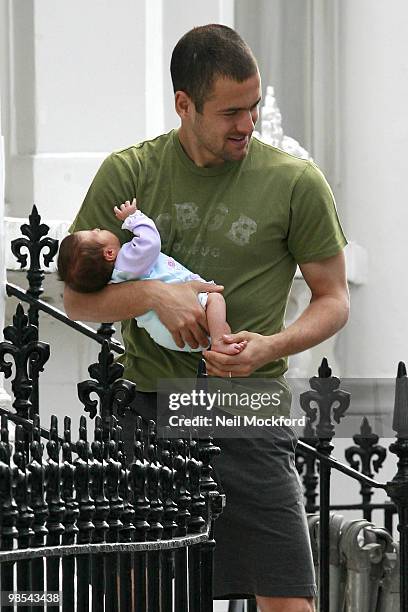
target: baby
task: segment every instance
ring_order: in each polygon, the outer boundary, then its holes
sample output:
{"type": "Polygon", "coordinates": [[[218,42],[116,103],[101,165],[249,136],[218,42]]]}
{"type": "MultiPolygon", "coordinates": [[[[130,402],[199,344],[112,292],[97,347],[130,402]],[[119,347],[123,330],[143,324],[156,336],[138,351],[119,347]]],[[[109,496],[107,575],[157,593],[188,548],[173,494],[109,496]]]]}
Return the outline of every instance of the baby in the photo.
{"type": "MultiPolygon", "coordinates": [[[[119,239],[112,232],[98,228],[76,232],[63,239],[60,246],[57,264],[60,278],[72,289],[79,292],[92,292],[100,290],[109,283],[116,283],[131,280],[159,280],[170,283],[188,282],[194,280],[205,282],[199,275],[193,273],[172,258],[160,252],[161,244],[160,236],[154,221],[137,209],[136,198],[113,208],[116,217],[123,222],[122,229],[127,229],[135,236],[121,247],[119,239]]],[[[226,303],[221,293],[202,293],[198,294],[197,299],[205,310],[213,350],[227,354],[238,354],[245,348],[247,341],[230,344],[223,341],[222,335],[232,333],[226,319],[226,303]]],[[[138,326],[146,329],[155,342],[168,349],[190,352],[202,351],[202,348],[193,349],[187,343],[182,349],[177,346],[171,334],[161,322],[153,310],[135,318],[138,326]]]]}

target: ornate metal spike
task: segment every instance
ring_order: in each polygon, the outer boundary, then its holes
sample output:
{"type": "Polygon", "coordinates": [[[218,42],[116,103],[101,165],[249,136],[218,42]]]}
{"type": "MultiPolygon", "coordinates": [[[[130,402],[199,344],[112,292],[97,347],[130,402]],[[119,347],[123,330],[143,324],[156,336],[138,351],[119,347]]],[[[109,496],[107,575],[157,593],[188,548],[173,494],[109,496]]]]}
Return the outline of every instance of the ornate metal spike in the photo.
{"type": "Polygon", "coordinates": [[[144,457],[144,448],[141,424],[141,417],[136,417],[136,427],[134,437],[134,455],[133,460],[130,466],[130,485],[133,493],[133,497],[135,514],[134,522],[135,530],[135,539],[138,541],[145,541],[150,526],[147,520],[150,508],[150,503],[147,497],[147,469],[148,463],[144,457]]]}
{"type": "Polygon", "coordinates": [[[9,442],[9,436],[7,414],[2,414],[0,424],[1,422],[0,436],[2,444],[1,443],[1,448],[5,458],[2,460],[9,464],[11,455],[11,446],[9,442]]]}
{"type": "Polygon", "coordinates": [[[163,437],[160,441],[160,455],[162,465],[160,475],[160,483],[162,494],[163,506],[164,510],[163,515],[163,537],[166,539],[173,539],[177,526],[175,520],[177,516],[178,508],[174,500],[175,494],[174,484],[175,472],[173,464],[173,458],[172,447],[170,437],[170,427],[166,425],[163,429],[163,437]]]}
{"type": "Polygon", "coordinates": [[[408,381],[405,364],[400,361],[398,368],[398,372],[396,380],[393,422],[392,428],[396,433],[398,438],[408,438],[408,381]]]}
{"type": "MultiPolygon", "coordinates": [[[[352,446],[346,449],[345,453],[345,457],[351,467],[371,478],[373,478],[374,475],[371,469],[371,462],[373,468],[377,474],[385,459],[386,455],[386,449],[377,444],[379,437],[372,430],[366,417],[364,417],[360,429],[360,433],[352,437],[357,446],[352,446]]],[[[363,504],[368,504],[373,494],[371,485],[364,483],[361,486],[361,493],[363,500],[363,504]]],[[[368,519],[371,518],[370,513],[364,516],[368,519]]]]}
{"type": "Polygon", "coordinates": [[[395,442],[388,449],[398,457],[397,471],[393,479],[387,483],[386,490],[388,495],[398,508],[399,522],[397,528],[400,535],[400,566],[401,588],[401,605],[405,607],[407,600],[407,584],[404,573],[406,570],[406,561],[408,554],[408,530],[407,526],[408,508],[408,432],[406,422],[407,400],[406,379],[406,370],[404,365],[400,364],[398,370],[398,376],[396,382],[396,389],[393,428],[396,432],[397,437],[395,442]],[[402,389],[399,385],[403,385],[402,389]]]}
{"type": "Polygon", "coordinates": [[[80,419],[79,438],[76,446],[78,455],[74,463],[75,469],[75,473],[74,480],[76,492],[76,498],[79,508],[79,514],[77,522],[78,532],[77,542],[81,544],[86,544],[91,542],[94,525],[92,521],[95,509],[90,493],[90,468],[89,464],[90,450],[87,438],[86,418],[82,415],[80,419]]]}
{"type": "Polygon", "coordinates": [[[193,438],[190,443],[190,457],[188,461],[189,488],[191,495],[191,517],[188,528],[190,533],[200,533],[204,527],[206,523],[204,516],[206,512],[206,506],[205,497],[201,494],[200,481],[202,463],[199,459],[199,447],[197,437],[193,438]]]}
{"type": "Polygon", "coordinates": [[[377,445],[379,438],[377,434],[373,433],[369,423],[365,416],[361,422],[360,433],[353,436],[353,440],[357,446],[353,446],[346,449],[345,456],[351,467],[358,470],[361,464],[361,472],[371,478],[374,476],[370,468],[373,457],[378,457],[372,461],[373,470],[377,473],[382,466],[386,456],[386,450],[383,446],[377,445]]]}
{"type": "Polygon", "coordinates": [[[177,522],[178,527],[177,531],[177,535],[182,536],[186,535],[187,531],[187,526],[191,517],[190,511],[191,501],[191,497],[187,487],[187,469],[186,446],[186,442],[182,438],[174,439],[174,462],[175,474],[176,502],[178,507],[177,522]]]}
{"type": "Polygon", "coordinates": [[[12,376],[12,364],[4,359],[7,354],[15,361],[15,376],[12,382],[12,388],[15,399],[13,403],[13,407],[18,415],[26,419],[31,417],[30,412],[31,404],[30,397],[33,387],[32,376],[37,376],[41,372],[50,355],[50,348],[48,344],[38,341],[38,329],[29,323],[22,306],[18,304],[13,320],[13,325],[4,328],[4,341],[0,343],[0,371],[4,372],[6,379],[12,376]]]}
{"type": "Polygon", "coordinates": [[[51,415],[51,424],[47,448],[48,458],[45,472],[46,480],[46,501],[48,505],[49,514],[46,525],[48,531],[47,544],[52,545],[58,545],[60,542],[60,537],[64,532],[64,526],[62,523],[65,511],[65,505],[61,497],[61,467],[59,456],[60,446],[58,438],[58,423],[56,415],[51,415]]]}
{"type": "Polygon", "coordinates": [[[327,378],[331,377],[332,371],[330,367],[329,366],[328,361],[326,357],[325,356],[322,360],[320,367],[318,369],[318,376],[321,378],[327,378]]]}
{"type": "Polygon", "coordinates": [[[1,528],[1,550],[9,550],[13,549],[13,543],[18,534],[16,527],[16,523],[18,515],[17,507],[13,497],[12,480],[13,473],[10,464],[10,454],[11,456],[8,434],[8,424],[6,415],[2,414],[1,419],[0,463],[0,506],[1,528]]]}
{"type": "Polygon", "coordinates": [[[148,516],[148,520],[150,524],[149,537],[153,540],[160,540],[164,526],[160,523],[163,512],[163,507],[160,496],[160,478],[161,466],[158,460],[157,438],[156,423],[150,419],[148,426],[148,450],[147,448],[149,462],[147,468],[147,478],[148,496],[150,500],[150,511],[148,516]]]}
{"type": "Polygon", "coordinates": [[[27,253],[21,253],[22,249],[27,249],[30,256],[30,266],[27,275],[29,286],[28,293],[38,298],[43,292],[42,283],[44,279],[44,273],[40,265],[40,256],[41,252],[45,247],[49,251],[44,255],[43,260],[45,267],[49,267],[58,250],[58,241],[47,236],[49,230],[49,226],[41,222],[41,218],[35,205],[34,205],[31,213],[28,218],[30,223],[21,225],[21,233],[28,238],[21,237],[16,239],[11,242],[11,250],[23,269],[27,264],[27,253]]]}
{"type": "Polygon", "coordinates": [[[120,533],[120,541],[127,542],[133,541],[134,532],[135,530],[134,523],[135,513],[134,508],[131,502],[131,490],[129,484],[129,478],[130,474],[127,466],[126,457],[124,451],[124,445],[122,435],[122,427],[118,425],[116,429],[117,434],[118,454],[118,459],[121,465],[119,488],[119,495],[123,501],[123,510],[121,518],[123,525],[123,527],[120,533]]]}
{"type": "Polygon", "coordinates": [[[407,376],[407,372],[405,363],[401,361],[398,365],[397,377],[400,378],[406,376],[407,376]]]}
{"type": "Polygon", "coordinates": [[[117,458],[118,451],[116,442],[112,428],[112,421],[108,439],[104,443],[105,472],[106,488],[106,493],[110,509],[108,519],[108,527],[107,542],[115,542],[119,541],[119,532],[124,527],[120,519],[123,512],[123,501],[119,494],[119,482],[121,469],[121,465],[117,458]]]}
{"type": "Polygon", "coordinates": [[[34,534],[32,527],[34,519],[34,514],[30,504],[30,488],[29,477],[26,466],[26,436],[22,425],[17,425],[15,429],[15,451],[13,457],[15,467],[13,471],[14,495],[18,510],[17,528],[18,530],[18,544],[19,548],[28,548],[31,543],[31,538],[34,534]]]}
{"type": "Polygon", "coordinates": [[[213,438],[209,434],[208,436],[199,440],[199,459],[202,464],[200,479],[200,488],[205,497],[212,491],[218,491],[218,486],[212,476],[213,470],[211,463],[214,457],[221,453],[221,449],[213,444],[213,438]]]}
{"type": "Polygon", "coordinates": [[[106,541],[106,534],[109,527],[107,520],[110,511],[108,499],[105,494],[105,471],[103,463],[103,441],[102,420],[100,416],[96,416],[94,434],[94,440],[92,444],[93,461],[90,467],[91,481],[91,491],[95,506],[95,512],[93,517],[93,521],[95,528],[93,535],[93,542],[98,543],[106,541]]]}
{"type": "Polygon", "coordinates": [[[328,365],[326,359],[324,358],[320,367],[318,377],[312,377],[309,381],[312,390],[306,391],[300,395],[300,404],[312,424],[317,419],[317,411],[319,411],[319,421],[316,428],[317,436],[321,439],[330,439],[334,436],[335,431],[331,418],[332,408],[333,410],[333,417],[336,423],[340,422],[350,404],[350,395],[349,393],[339,389],[340,381],[337,377],[331,376],[331,370],[328,365]],[[317,403],[317,408],[312,407],[312,403],[317,403]]]}
{"type": "Polygon", "coordinates": [[[85,411],[89,413],[90,417],[94,418],[98,411],[98,402],[99,404],[99,413],[102,417],[104,422],[107,422],[115,409],[120,416],[123,416],[134,398],[136,388],[135,384],[127,380],[121,378],[124,368],[120,363],[114,363],[114,355],[110,350],[108,341],[104,341],[102,348],[98,356],[98,363],[91,364],[88,369],[90,375],[94,380],[83,381],[77,385],[79,400],[85,405],[85,411]],[[99,402],[95,399],[90,398],[94,392],[99,398],[99,402]]]}
{"type": "Polygon", "coordinates": [[[31,459],[28,465],[28,470],[30,471],[31,493],[31,503],[34,514],[33,528],[34,532],[33,545],[37,547],[44,545],[44,538],[48,533],[45,523],[48,516],[48,506],[45,499],[45,468],[43,464],[43,446],[41,442],[40,423],[39,415],[34,415],[33,421],[32,440],[30,445],[31,459]]]}
{"type": "Polygon", "coordinates": [[[64,501],[66,510],[64,519],[65,531],[62,537],[62,544],[74,544],[76,534],[78,533],[78,529],[75,524],[79,513],[78,504],[75,500],[74,493],[74,472],[75,470],[72,459],[71,440],[71,418],[65,415],[64,422],[64,441],[62,447],[63,464],[61,472],[62,482],[61,496],[64,501]]]}

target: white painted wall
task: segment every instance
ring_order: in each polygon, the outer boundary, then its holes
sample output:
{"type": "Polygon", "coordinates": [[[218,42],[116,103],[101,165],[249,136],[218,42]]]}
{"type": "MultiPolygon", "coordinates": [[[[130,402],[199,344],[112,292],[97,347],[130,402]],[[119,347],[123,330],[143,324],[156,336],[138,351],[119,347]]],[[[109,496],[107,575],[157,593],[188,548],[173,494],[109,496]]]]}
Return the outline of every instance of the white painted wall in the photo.
{"type": "Polygon", "coordinates": [[[199,23],[218,22],[233,23],[233,0],[210,0],[206,3],[156,0],[122,0],[114,5],[108,0],[89,0],[85,4],[77,0],[56,3],[51,0],[27,0],[23,2],[0,1],[0,11],[3,55],[0,64],[1,81],[7,102],[4,112],[8,131],[6,154],[7,168],[6,200],[8,215],[24,217],[34,202],[45,217],[61,219],[72,218],[102,160],[111,150],[121,148],[147,137],[151,137],[179,124],[172,110],[173,105],[168,65],[171,49],[182,33],[199,23]]]}
{"type": "Polygon", "coordinates": [[[408,211],[407,155],[408,145],[408,118],[406,110],[408,95],[408,41],[402,24],[408,21],[408,4],[402,0],[394,0],[391,6],[381,2],[344,0],[342,4],[341,41],[341,113],[341,206],[345,213],[347,235],[367,249],[369,258],[369,282],[353,293],[352,314],[340,348],[344,374],[348,376],[395,377],[397,362],[408,358],[408,326],[406,312],[408,300],[408,285],[406,281],[408,211]]]}

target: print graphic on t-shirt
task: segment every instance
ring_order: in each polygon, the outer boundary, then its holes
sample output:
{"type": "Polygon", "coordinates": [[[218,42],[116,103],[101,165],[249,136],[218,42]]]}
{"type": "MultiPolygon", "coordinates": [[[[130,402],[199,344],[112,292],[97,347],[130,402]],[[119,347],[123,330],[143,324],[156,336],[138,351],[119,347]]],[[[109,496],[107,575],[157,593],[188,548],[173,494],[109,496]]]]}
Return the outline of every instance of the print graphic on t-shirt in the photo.
{"type": "Polygon", "coordinates": [[[186,245],[180,242],[175,242],[172,247],[172,252],[179,257],[195,256],[199,254],[200,256],[205,257],[209,256],[217,259],[220,255],[220,249],[217,247],[210,247],[201,241],[199,241],[192,245],[186,245]]]}
{"type": "MultiPolygon", "coordinates": [[[[249,244],[251,235],[257,232],[257,222],[245,215],[241,214],[238,219],[232,223],[225,235],[228,239],[236,245],[242,247],[249,244]]],[[[199,206],[193,202],[185,202],[183,203],[173,203],[176,210],[177,226],[178,232],[183,233],[199,227],[202,221],[199,211],[199,206]]],[[[220,255],[220,248],[209,247],[206,242],[200,241],[196,241],[194,245],[186,245],[182,240],[174,242],[172,249],[173,253],[179,256],[194,256],[198,254],[205,258],[207,257],[218,258],[220,255]]],[[[207,226],[208,231],[216,231],[221,229],[228,215],[229,210],[225,204],[220,203],[215,207],[215,212],[207,226]]],[[[169,237],[171,230],[171,224],[172,218],[170,213],[160,213],[156,219],[156,224],[160,232],[163,243],[169,237]]]]}
{"type": "Polygon", "coordinates": [[[217,205],[215,214],[209,222],[207,226],[208,231],[215,231],[221,228],[227,215],[230,210],[223,204],[221,203],[217,205]]]}
{"type": "Polygon", "coordinates": [[[177,215],[177,220],[179,225],[179,229],[183,230],[187,230],[195,228],[200,225],[200,218],[198,214],[197,215],[198,207],[196,203],[190,202],[175,204],[177,215]]]}
{"type": "Polygon", "coordinates": [[[246,246],[250,241],[250,236],[257,232],[257,224],[254,220],[250,218],[245,215],[241,214],[238,220],[232,223],[231,227],[229,231],[226,235],[231,241],[240,246],[246,246]]]}

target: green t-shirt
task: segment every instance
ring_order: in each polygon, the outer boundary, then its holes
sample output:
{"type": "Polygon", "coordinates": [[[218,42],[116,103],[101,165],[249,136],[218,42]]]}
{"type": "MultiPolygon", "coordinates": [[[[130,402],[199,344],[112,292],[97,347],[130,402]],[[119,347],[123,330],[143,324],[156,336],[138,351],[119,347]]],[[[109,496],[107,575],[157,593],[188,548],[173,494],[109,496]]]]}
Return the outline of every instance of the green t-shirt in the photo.
{"type": "MultiPolygon", "coordinates": [[[[112,154],[102,164],[70,229],[74,231],[99,227],[113,231],[123,243],[129,240],[129,233],[121,228],[113,213],[113,206],[136,197],[141,210],[155,221],[160,232],[163,252],[173,257],[193,272],[204,278],[225,286],[224,295],[227,305],[227,319],[234,333],[244,329],[268,336],[282,330],[287,301],[297,264],[324,259],[337,253],[347,244],[338,219],[332,192],[322,174],[312,162],[297,158],[252,138],[247,156],[242,160],[208,168],[198,167],[188,158],[179,142],[177,129],[168,133],[112,154]]],[[[157,345],[143,329],[138,328],[135,319],[122,322],[122,333],[127,352],[121,360],[124,365],[126,378],[135,381],[140,391],[155,391],[157,379],[194,377],[201,353],[187,353],[169,350],[157,345]]],[[[254,372],[257,377],[279,377],[287,370],[287,359],[281,358],[254,372]]]]}

